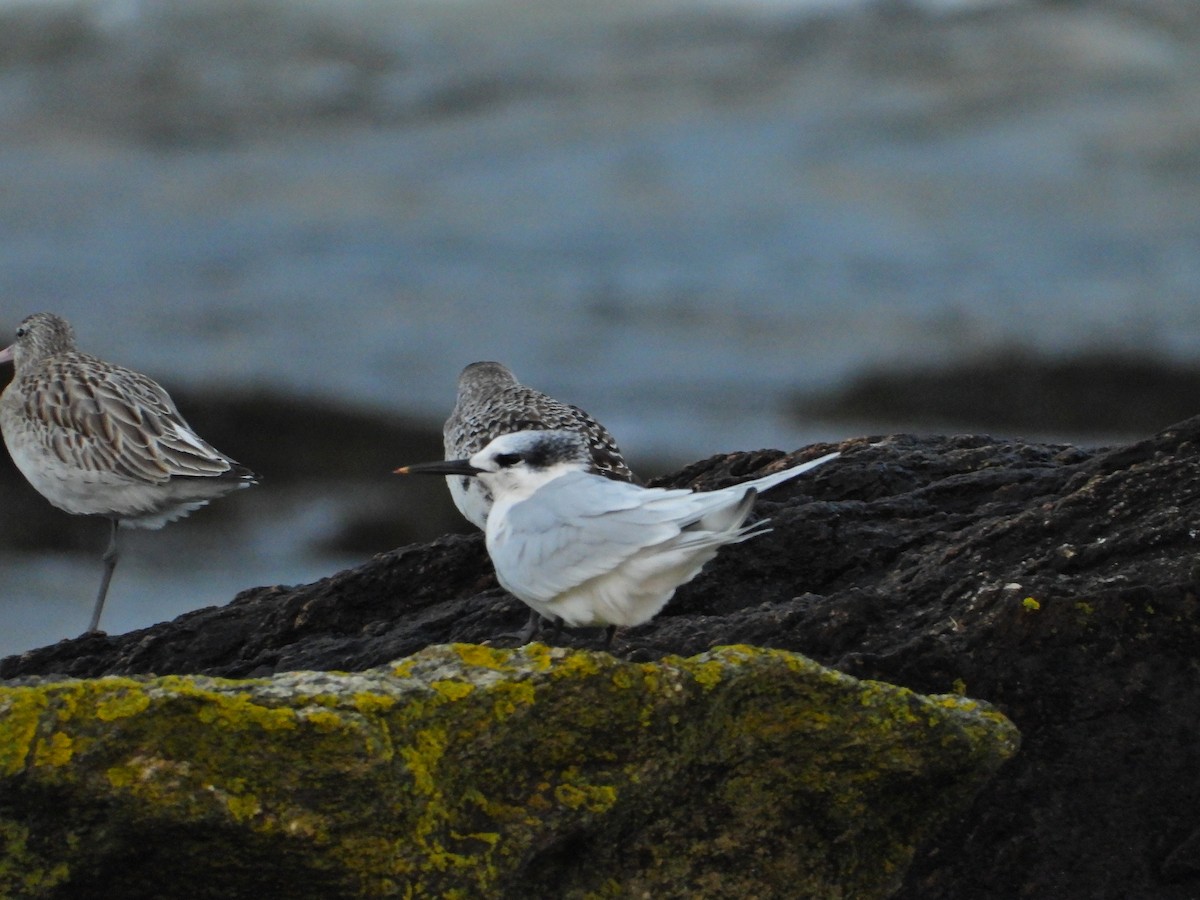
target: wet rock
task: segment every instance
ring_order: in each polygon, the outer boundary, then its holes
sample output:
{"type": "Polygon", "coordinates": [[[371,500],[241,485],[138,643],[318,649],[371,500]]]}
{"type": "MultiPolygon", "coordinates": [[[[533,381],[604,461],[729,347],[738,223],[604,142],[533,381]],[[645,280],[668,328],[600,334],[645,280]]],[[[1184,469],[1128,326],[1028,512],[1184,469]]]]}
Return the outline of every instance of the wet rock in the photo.
{"type": "Polygon", "coordinates": [[[353,674],[298,672],[248,682],[180,677],[41,682],[0,689],[0,895],[161,898],[167,884],[187,884],[193,898],[251,896],[257,891],[292,898],[467,896],[504,898],[785,896],[882,898],[894,892],[918,842],[950,812],[960,809],[1017,747],[1017,730],[993,709],[958,696],[924,697],[890,685],[862,682],[784,652],[731,647],[693,658],[634,665],[601,653],[555,650],[536,643],[518,651],[497,651],[475,645],[434,646],[392,667],[353,674]]]}

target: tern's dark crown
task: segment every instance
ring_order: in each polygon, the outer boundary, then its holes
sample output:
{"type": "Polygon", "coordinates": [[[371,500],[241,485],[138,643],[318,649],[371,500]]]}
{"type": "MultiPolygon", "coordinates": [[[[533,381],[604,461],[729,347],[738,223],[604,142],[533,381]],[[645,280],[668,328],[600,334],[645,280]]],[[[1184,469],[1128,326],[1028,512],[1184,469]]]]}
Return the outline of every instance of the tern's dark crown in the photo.
{"type": "Polygon", "coordinates": [[[555,430],[531,432],[528,442],[520,452],[521,457],[531,470],[544,470],[561,463],[575,462],[586,468],[590,457],[587,438],[575,431],[555,430]]]}

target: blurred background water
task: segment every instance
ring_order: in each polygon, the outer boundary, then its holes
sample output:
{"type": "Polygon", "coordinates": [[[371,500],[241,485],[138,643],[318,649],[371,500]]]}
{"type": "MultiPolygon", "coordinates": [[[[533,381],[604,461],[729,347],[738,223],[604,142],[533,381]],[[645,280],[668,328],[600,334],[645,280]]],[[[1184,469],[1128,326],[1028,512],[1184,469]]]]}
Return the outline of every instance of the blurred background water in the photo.
{"type": "MultiPolygon", "coordinates": [[[[589,410],[615,433],[635,466],[651,473],[723,451],[799,445],[886,430],[981,430],[1085,442],[1135,437],[1146,423],[1101,416],[1065,426],[1048,413],[1055,388],[1019,402],[1025,419],[923,415],[904,406],[908,373],[948,371],[951,386],[973,381],[958,366],[984,360],[1003,391],[1006,372],[1079,359],[1130,360],[1188,372],[1200,361],[1200,8],[1193,0],[641,0],[6,0],[0,14],[0,345],[28,311],[55,310],[72,320],[83,349],[151,374],[176,393],[186,416],[218,446],[264,474],[265,481],[158,533],[128,532],[103,625],[113,633],[141,627],[260,584],[305,582],[451,526],[442,495],[396,483],[388,469],[436,448],[460,368],[475,359],[504,360],[528,383],[589,410]],[[885,381],[900,400],[856,415],[838,393],[866,374],[885,381]],[[215,435],[200,423],[233,396],[252,410],[215,435]],[[339,456],[335,448],[353,428],[342,415],[361,416],[367,430],[339,456]]],[[[59,514],[22,484],[5,456],[0,531],[0,655],[81,631],[96,587],[105,527],[59,514]]],[[[1085,378],[1084,395],[1108,389],[1085,378]]]]}

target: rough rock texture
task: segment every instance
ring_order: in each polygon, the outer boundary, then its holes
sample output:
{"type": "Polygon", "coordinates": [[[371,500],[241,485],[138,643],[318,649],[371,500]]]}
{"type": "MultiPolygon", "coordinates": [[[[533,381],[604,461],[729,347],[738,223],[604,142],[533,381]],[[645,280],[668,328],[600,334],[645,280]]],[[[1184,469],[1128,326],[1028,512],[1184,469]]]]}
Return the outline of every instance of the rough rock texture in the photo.
{"type": "MultiPolygon", "coordinates": [[[[699,653],[717,644],[746,643],[797,651],[855,676],[881,679],[928,693],[962,692],[993,702],[1022,729],[1023,749],[963,816],[920,853],[900,895],[907,898],[1024,897],[1192,899],[1200,892],[1200,734],[1200,609],[1195,588],[1200,576],[1200,419],[1189,420],[1133,445],[1101,451],[968,436],[862,438],[842,443],[843,458],[763,497],[758,507],[776,522],[773,533],[723,552],[699,579],[682,589],[657,620],[618,636],[614,649],[635,660],[699,653]]],[[[0,663],[0,675],[200,672],[241,677],[297,668],[363,669],[412,653],[431,643],[484,640],[521,624],[525,610],[496,587],[479,536],[458,536],[396,551],[312,585],[248,590],[227,607],[200,611],[145,632],[71,640],[0,663]]],[[[715,486],[781,463],[780,452],[762,451],[706,460],[670,478],[671,483],[715,486]]],[[[808,459],[830,448],[821,446],[797,455],[808,459]]],[[[597,638],[587,634],[568,638],[577,645],[597,638]]]]}
{"type": "Polygon", "coordinates": [[[696,657],[636,664],[604,654],[531,645],[515,652],[464,644],[431,648],[392,667],[357,674],[301,673],[234,681],[197,677],[73,680],[0,688],[0,896],[156,898],[171,895],[170,884],[188,884],[188,897],[269,896],[320,900],[383,896],[530,898],[613,897],[887,897],[897,888],[918,841],[965,804],[1017,747],[1016,728],[989,707],[958,696],[923,697],[903,688],[853,679],[786,652],[729,647],[696,657]]]}

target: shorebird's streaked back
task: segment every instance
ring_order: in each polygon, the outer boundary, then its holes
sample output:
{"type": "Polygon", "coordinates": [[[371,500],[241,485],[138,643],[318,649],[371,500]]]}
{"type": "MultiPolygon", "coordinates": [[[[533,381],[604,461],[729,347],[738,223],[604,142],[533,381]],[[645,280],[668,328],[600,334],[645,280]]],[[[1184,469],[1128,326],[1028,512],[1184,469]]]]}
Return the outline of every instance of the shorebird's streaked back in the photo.
{"type": "Polygon", "coordinates": [[[501,585],[543,616],[560,619],[569,626],[630,626],[648,621],[664,607],[679,586],[693,579],[723,545],[744,541],[769,530],[766,520],[745,524],[757,494],[838,457],[836,453],[733,486],[710,492],[643,487],[600,477],[589,472],[589,450],[585,438],[573,431],[526,431],[501,436],[470,458],[404,467],[398,473],[424,473],[476,477],[496,498],[486,525],[487,547],[501,585]]]}
{"type": "MultiPolygon", "coordinates": [[[[588,454],[587,471],[620,481],[630,481],[634,478],[611,434],[584,410],[562,402],[520,383],[507,367],[498,362],[484,361],[470,364],[461,373],[458,382],[456,404],[443,429],[445,458],[451,460],[471,457],[501,435],[528,430],[564,430],[577,432],[586,437],[588,454]]],[[[455,504],[464,517],[483,530],[493,499],[486,485],[473,478],[450,475],[447,480],[455,504]]]]}
{"type": "Polygon", "coordinates": [[[0,362],[14,362],[15,376],[0,397],[0,431],[16,466],[35,489],[53,505],[71,514],[102,516],[111,521],[110,541],[104,555],[105,569],[88,631],[96,630],[118,554],[117,525],[157,529],[220,496],[255,483],[257,476],[201,439],[183,419],[166,391],[151,378],[76,350],[73,329],[62,317],[45,312],[28,316],[17,329],[15,342],[0,352],[0,362]]]}

